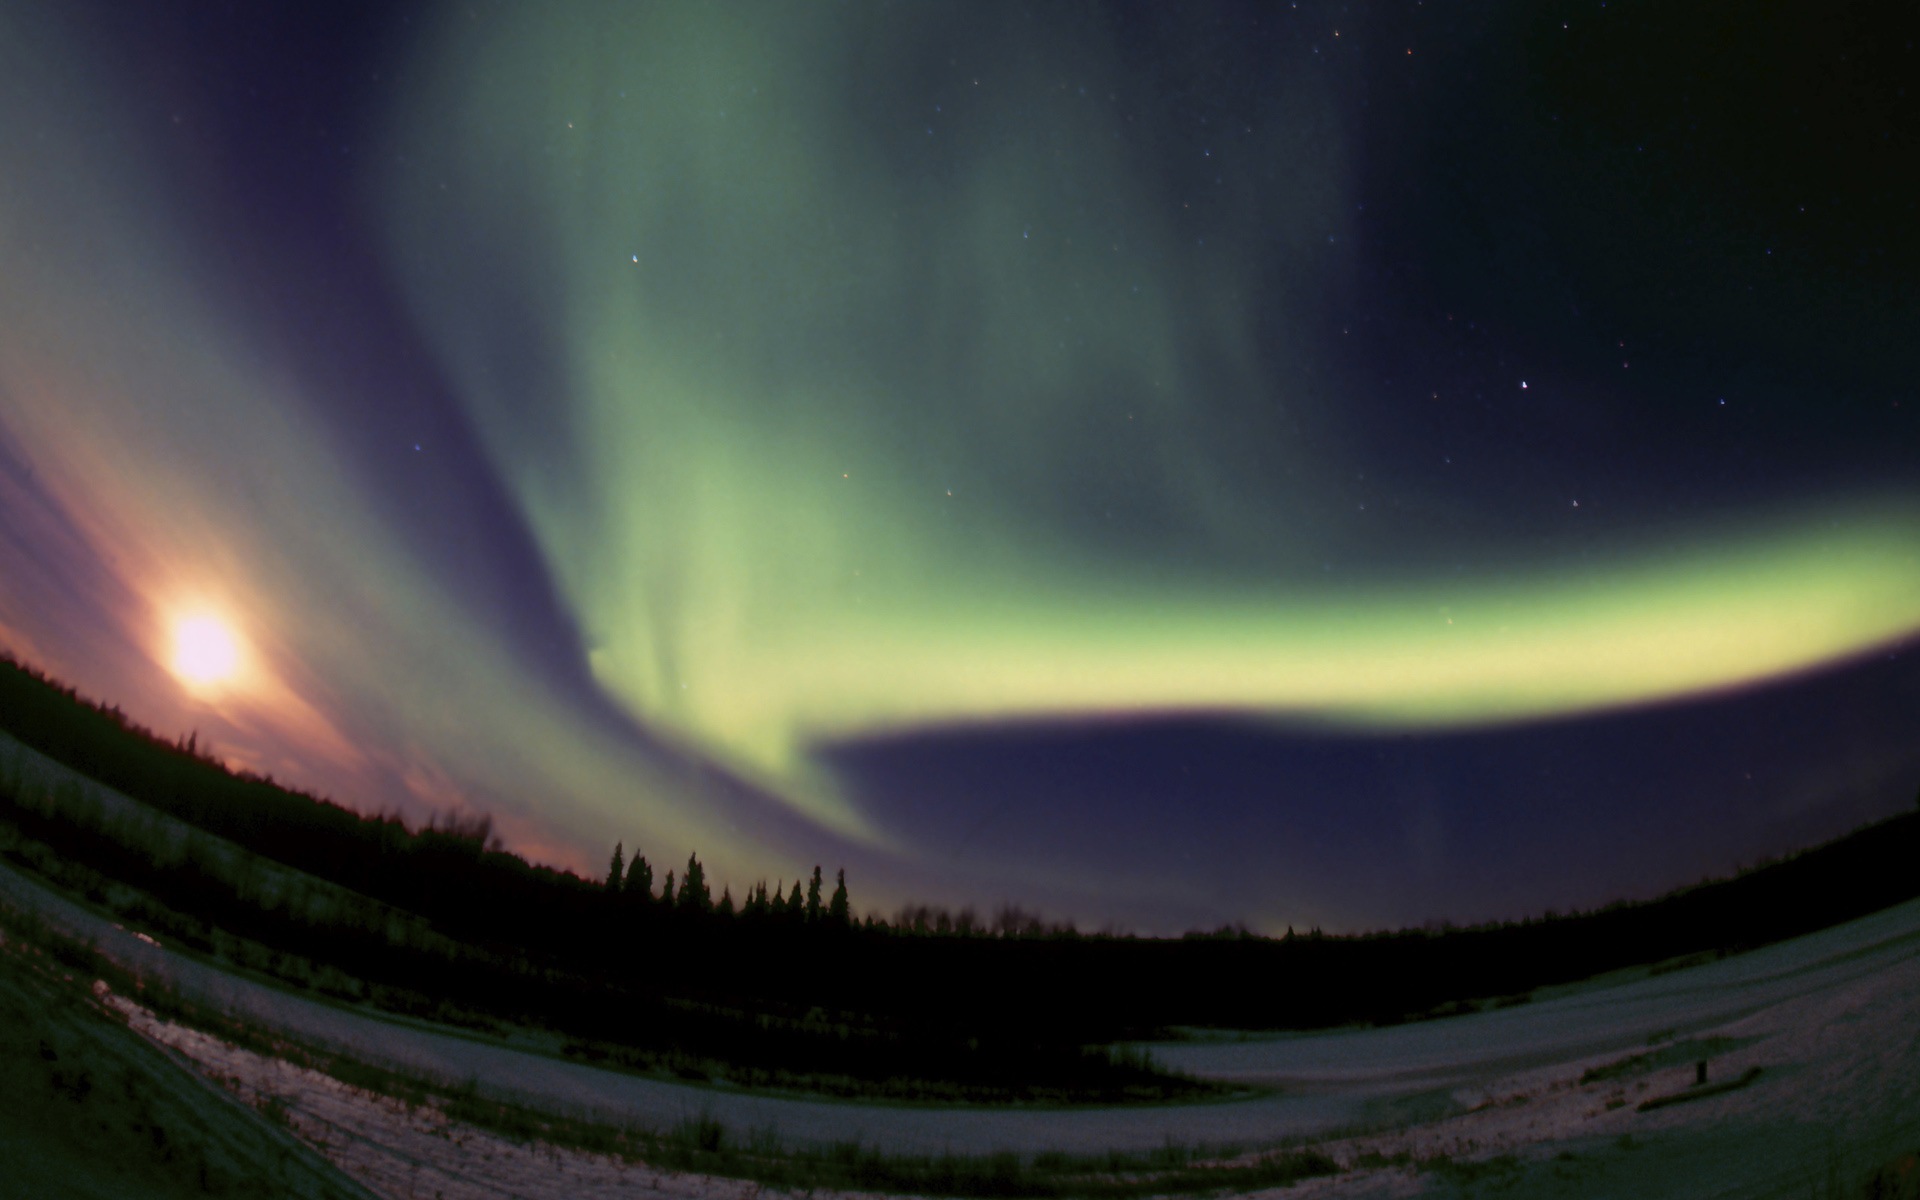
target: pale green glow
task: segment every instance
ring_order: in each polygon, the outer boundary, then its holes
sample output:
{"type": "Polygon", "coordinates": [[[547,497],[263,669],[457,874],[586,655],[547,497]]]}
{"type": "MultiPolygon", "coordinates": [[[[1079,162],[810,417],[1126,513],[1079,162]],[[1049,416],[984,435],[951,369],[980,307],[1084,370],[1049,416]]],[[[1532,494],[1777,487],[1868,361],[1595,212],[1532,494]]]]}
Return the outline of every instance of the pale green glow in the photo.
{"type": "MultiPolygon", "coordinates": [[[[1357,727],[1454,727],[1572,713],[1732,687],[1823,663],[1912,634],[1920,618],[1920,519],[1865,507],[1840,515],[1721,539],[1682,561],[1648,551],[1582,570],[1547,571],[1500,585],[1423,584],[1234,601],[1172,592],[1103,605],[1093,589],[1079,605],[905,604],[887,607],[890,621],[819,612],[806,636],[698,645],[686,670],[701,684],[658,712],[778,776],[804,775],[807,743],[921,724],[1081,713],[1236,710],[1273,713],[1357,727]]],[[[645,711],[653,699],[613,650],[598,653],[595,668],[609,688],[645,711]]]]}
{"type": "MultiPolygon", "coordinates": [[[[1190,421],[1219,389],[1258,389],[1246,264],[1150,252],[1188,237],[1129,156],[1104,97],[1125,84],[1096,48],[1050,59],[1045,31],[938,29],[938,15],[904,17],[882,36],[839,9],[616,5],[572,21],[533,9],[495,25],[449,22],[392,141],[396,166],[381,192],[412,300],[588,637],[595,676],[637,716],[774,783],[817,820],[852,837],[875,833],[807,764],[810,743],[954,721],[1109,712],[1239,710],[1362,726],[1468,725],[1586,711],[1737,686],[1857,653],[1920,629],[1920,504],[1900,494],[1659,534],[1576,564],[1542,562],[1478,580],[1389,578],[1329,588],[1315,567],[1327,546],[1367,553],[1360,529],[1323,499],[1339,431],[1302,421],[1307,443],[1236,454],[1232,435],[1190,421]],[[994,118],[950,131],[933,112],[892,120],[887,81],[861,78],[893,61],[945,70],[940,96],[994,118]],[[923,118],[945,170],[903,166],[923,118]],[[1102,540],[1114,502],[1143,533],[1102,540]],[[541,347],[530,369],[509,346],[541,347]]],[[[1304,84],[1284,110],[1298,144],[1261,210],[1215,201],[1214,222],[1265,229],[1276,262],[1295,252],[1304,296],[1317,286],[1304,247],[1341,228],[1343,171],[1323,100],[1304,84]]]]}
{"type": "MultiPolygon", "coordinates": [[[[599,870],[601,842],[639,836],[666,847],[695,846],[739,879],[779,865],[769,848],[745,843],[691,799],[699,792],[626,742],[582,722],[388,530],[312,412],[317,401],[253,339],[247,314],[224,307],[196,263],[205,250],[168,215],[186,208],[166,167],[125,132],[111,82],[94,76],[85,53],[63,46],[48,25],[29,40],[0,30],[0,155],[0,441],[32,467],[33,480],[84,542],[53,549],[93,561],[48,563],[53,578],[98,569],[134,607],[109,614],[119,627],[92,631],[104,646],[126,641],[168,668],[179,616],[215,610],[245,640],[235,677],[217,689],[173,690],[135,706],[124,689],[142,674],[130,664],[120,680],[77,680],[167,734],[195,728],[227,757],[372,809],[387,805],[399,780],[412,800],[435,811],[459,806],[489,812],[520,849],[547,861],[599,870]],[[633,811],[636,792],[661,801],[633,811]]],[[[23,561],[0,573],[0,627],[35,632],[54,614],[23,609],[17,586],[41,566],[23,561]]]]}

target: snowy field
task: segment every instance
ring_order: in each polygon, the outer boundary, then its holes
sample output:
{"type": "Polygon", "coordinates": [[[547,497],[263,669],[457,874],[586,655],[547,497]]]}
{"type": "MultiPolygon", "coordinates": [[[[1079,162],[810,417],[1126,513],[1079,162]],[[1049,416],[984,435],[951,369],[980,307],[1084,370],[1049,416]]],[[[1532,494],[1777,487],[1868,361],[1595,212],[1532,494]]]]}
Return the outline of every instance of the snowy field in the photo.
{"type": "MultiPolygon", "coordinates": [[[[113,960],[263,1027],[399,1070],[567,1115],[661,1128],[707,1113],[738,1133],[773,1130],[786,1145],[861,1142],[901,1153],[1151,1150],[1172,1141],[1258,1148],[1312,1141],[1352,1171],[1287,1188],[1294,1195],[1535,1194],[1653,1196],[1860,1196],[1868,1173],[1884,1169],[1920,1197],[1920,1168],[1903,1166],[1920,1147],[1920,900],[1780,945],[1660,974],[1636,973],[1544,993],[1525,1005],[1409,1025],[1152,1045],[1162,1062],[1200,1076],[1276,1088],[1273,1094],[1231,1103],[1114,1109],[1010,1110],[884,1106],[754,1094],[625,1075],[445,1028],[396,1020],[245,979],[129,932],[1,867],[0,896],[95,944],[113,960]],[[1692,1085],[1702,1059],[1712,1084],[1745,1084],[1704,1094],[1692,1085]]],[[[116,997],[136,1028],[251,1100],[277,1095],[295,1128],[373,1190],[392,1195],[746,1195],[754,1186],[679,1176],[550,1148],[522,1147],[371,1096],[154,1019],[116,997]]]]}

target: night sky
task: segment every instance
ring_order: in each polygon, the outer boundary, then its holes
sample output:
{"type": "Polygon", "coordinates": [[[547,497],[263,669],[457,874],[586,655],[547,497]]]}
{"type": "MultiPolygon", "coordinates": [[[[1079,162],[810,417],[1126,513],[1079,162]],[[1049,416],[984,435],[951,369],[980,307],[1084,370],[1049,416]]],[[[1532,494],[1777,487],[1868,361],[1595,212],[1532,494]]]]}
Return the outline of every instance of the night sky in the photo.
{"type": "Polygon", "coordinates": [[[1743,3],[1081,4],[687,3],[380,5],[10,4],[0,16],[0,645],[168,735],[194,730],[227,760],[371,811],[489,813],[512,849],[597,874],[617,838],[668,868],[693,851],[733,888],[845,864],[858,908],[1015,902],[1092,927],[1358,928],[1504,917],[1652,894],[1911,806],[1920,778],[1920,113],[1914,5],[1781,7],[1743,3]],[[182,630],[230,640],[231,664],[195,665],[182,630]]]}

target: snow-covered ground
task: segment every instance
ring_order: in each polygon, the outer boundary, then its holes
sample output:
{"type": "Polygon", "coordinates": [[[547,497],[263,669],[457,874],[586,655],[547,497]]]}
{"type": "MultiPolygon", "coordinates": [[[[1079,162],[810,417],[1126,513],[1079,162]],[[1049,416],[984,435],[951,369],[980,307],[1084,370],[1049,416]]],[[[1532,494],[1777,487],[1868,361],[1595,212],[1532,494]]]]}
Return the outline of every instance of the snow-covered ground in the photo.
{"type": "MultiPolygon", "coordinates": [[[[625,1126],[669,1127],[707,1113],[738,1134],[771,1130],[787,1145],[860,1142],[900,1153],[1150,1150],[1171,1142],[1261,1147],[1312,1140],[1354,1171],[1297,1185],[1289,1194],[1410,1195],[1515,1188],[1518,1194],[1671,1196],[1854,1195],[1866,1173],[1920,1150],[1920,900],[1797,940],[1681,970],[1555,991],[1525,1005],[1404,1026],[1152,1046],[1161,1061],[1201,1076],[1273,1086],[1274,1093],[1233,1103],[1105,1109],[1030,1110],[900,1107],[751,1094],[610,1072],[515,1045],[314,999],[240,977],[131,933],[1,867],[0,896],[88,940],[125,966],[262,1027],[436,1081],[473,1084],[480,1095],[625,1126]],[[1642,1110],[1645,1100],[1692,1093],[1695,1064],[1703,1056],[1715,1083],[1759,1072],[1745,1087],[1642,1110]]],[[[671,1175],[584,1154],[518,1146],[379,1099],[133,1012],[134,1025],[236,1087],[281,1096],[294,1126],[326,1144],[328,1156],[378,1191],[401,1196],[429,1177],[423,1195],[747,1194],[751,1186],[671,1175]]],[[[1907,1184],[1920,1197],[1920,1166],[1907,1184]]]]}
{"type": "MultiPolygon", "coordinates": [[[[1163,1138],[1224,1141],[1231,1130],[1255,1130],[1270,1138],[1308,1134],[1347,1171],[1284,1189],[1288,1195],[1384,1196],[1478,1194],[1594,1196],[1864,1196],[1865,1174],[1883,1166],[1920,1196],[1920,1004],[1920,901],[1761,954],[1541,1003],[1525,1022],[1511,1009],[1420,1026],[1166,1049],[1202,1070],[1279,1083],[1301,1094],[1295,1107],[1264,1100],[1235,1104],[1108,1111],[982,1113],[770,1100],[683,1087],[672,1117],[704,1110],[742,1131],[772,1104],[789,1138],[824,1118],[830,1141],[864,1136],[890,1149],[936,1145],[964,1152],[1096,1144],[1100,1129],[1120,1131],[1107,1145],[1152,1128],[1163,1138]],[[1694,1094],[1695,1061],[1705,1054],[1713,1081],[1737,1081],[1760,1069],[1745,1087],[1644,1109],[1649,1100],[1694,1094]],[[1357,1111],[1378,1124],[1373,1133],[1344,1135],[1317,1121],[1357,1111]],[[1641,1034],[1639,1020],[1658,1017],[1682,1022],[1641,1034]]],[[[722,1200],[758,1194],[754,1185],[660,1170],[599,1155],[519,1143],[341,1085],[328,1077],[165,1023],[116,997],[135,1029],[182,1054],[255,1105],[279,1096],[292,1126],[348,1174],[381,1194],[455,1197],[653,1195],[722,1200]]],[[[614,1107],[623,1080],[564,1063],[565,1072],[514,1076],[510,1057],[475,1058],[481,1084],[573,1104],[590,1094],[605,1117],[646,1120],[658,1107],[614,1107]],[[581,1087],[554,1086],[577,1071],[581,1087]]],[[[435,1036],[417,1028],[388,1026],[390,1050],[435,1036]]]]}

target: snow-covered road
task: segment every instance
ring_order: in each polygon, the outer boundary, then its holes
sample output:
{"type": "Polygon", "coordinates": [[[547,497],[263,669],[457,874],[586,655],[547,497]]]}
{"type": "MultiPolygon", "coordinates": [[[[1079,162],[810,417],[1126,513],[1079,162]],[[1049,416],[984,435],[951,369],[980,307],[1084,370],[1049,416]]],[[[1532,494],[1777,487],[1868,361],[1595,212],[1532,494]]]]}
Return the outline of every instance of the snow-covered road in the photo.
{"type": "Polygon", "coordinates": [[[1495,1146],[1546,1162],[1546,1148],[1576,1147],[1607,1162],[1681,1164],[1734,1136],[1725,1120],[1741,1116],[1743,1169],[1725,1178],[1783,1185],[1817,1144],[1871,1156],[1920,1149],[1920,900],[1779,945],[1679,970],[1558,989],[1524,1005],[1403,1026],[1153,1045],[1161,1061],[1201,1076],[1273,1086],[1273,1094],[1224,1103],[1103,1109],[920,1108],[744,1093],[608,1071],[502,1042],[328,1002],[239,976],[136,935],[2,866],[0,896],[86,939],[124,966],[250,1021],[390,1067],[450,1082],[474,1081],[481,1093],[575,1115],[664,1128],[705,1113],[740,1133],[773,1129],[786,1144],[860,1142],[903,1153],[1149,1150],[1173,1142],[1254,1147],[1375,1129],[1374,1144],[1421,1153],[1477,1154],[1495,1146]],[[1632,1072],[1626,1083],[1581,1083],[1586,1068],[1710,1035],[1722,1038],[1714,1078],[1761,1067],[1754,1086],[1710,1099],[1639,1114],[1638,1101],[1690,1083],[1692,1062],[1632,1072]]]}

